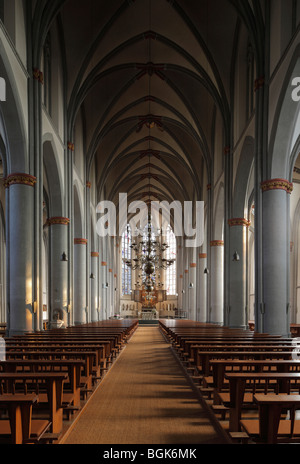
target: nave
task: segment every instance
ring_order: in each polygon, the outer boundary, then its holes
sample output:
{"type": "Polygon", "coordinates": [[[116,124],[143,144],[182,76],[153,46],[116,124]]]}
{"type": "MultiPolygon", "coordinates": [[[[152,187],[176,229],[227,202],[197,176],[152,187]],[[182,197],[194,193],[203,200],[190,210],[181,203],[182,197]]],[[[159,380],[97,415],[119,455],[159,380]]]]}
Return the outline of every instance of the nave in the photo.
{"type": "Polygon", "coordinates": [[[201,405],[199,397],[193,390],[184,372],[172,352],[170,344],[165,340],[157,326],[140,326],[133,335],[125,349],[99,387],[74,425],[60,443],[69,444],[202,444],[216,444],[224,442],[215,430],[206,412],[201,405]]]}

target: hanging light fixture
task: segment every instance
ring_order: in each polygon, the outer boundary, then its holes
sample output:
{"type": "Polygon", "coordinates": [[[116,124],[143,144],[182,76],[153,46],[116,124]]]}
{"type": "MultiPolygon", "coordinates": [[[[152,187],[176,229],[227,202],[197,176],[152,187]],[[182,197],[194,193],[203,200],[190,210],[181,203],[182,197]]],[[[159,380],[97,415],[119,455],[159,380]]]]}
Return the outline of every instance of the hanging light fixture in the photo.
{"type": "Polygon", "coordinates": [[[63,252],[61,257],[61,261],[63,262],[67,262],[68,260],[67,256],[65,252],[63,252]]]}
{"type": "Polygon", "coordinates": [[[236,250],[233,255],[233,261],[236,262],[240,261],[240,258],[236,250]]]}

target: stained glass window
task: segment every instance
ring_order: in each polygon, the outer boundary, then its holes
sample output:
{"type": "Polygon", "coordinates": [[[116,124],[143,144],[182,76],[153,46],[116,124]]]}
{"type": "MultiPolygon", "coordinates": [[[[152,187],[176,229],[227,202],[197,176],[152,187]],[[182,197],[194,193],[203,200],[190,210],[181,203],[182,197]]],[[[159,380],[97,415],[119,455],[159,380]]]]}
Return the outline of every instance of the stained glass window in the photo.
{"type": "MultiPolygon", "coordinates": [[[[171,266],[169,266],[165,272],[165,288],[167,291],[167,295],[176,295],[176,260],[171,266]]],[[[166,232],[166,241],[169,246],[165,253],[166,259],[176,259],[176,238],[174,233],[170,225],[169,225],[166,232]]]]}
{"type": "Polygon", "coordinates": [[[123,233],[122,238],[122,295],[130,295],[131,291],[131,268],[124,263],[123,259],[131,260],[131,249],[130,247],[132,242],[131,237],[131,233],[129,225],[128,225],[125,232],[123,233]]]}

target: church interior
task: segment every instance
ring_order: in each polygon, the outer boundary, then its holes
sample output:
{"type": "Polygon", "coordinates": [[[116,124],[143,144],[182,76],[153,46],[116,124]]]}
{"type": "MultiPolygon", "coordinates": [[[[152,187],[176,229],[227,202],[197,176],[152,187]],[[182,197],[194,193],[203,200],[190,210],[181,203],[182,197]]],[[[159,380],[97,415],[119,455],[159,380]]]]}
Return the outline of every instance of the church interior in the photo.
{"type": "Polygon", "coordinates": [[[300,360],[298,356],[300,341],[300,163],[300,0],[0,0],[0,443],[27,444],[259,444],[300,443],[300,360]]]}

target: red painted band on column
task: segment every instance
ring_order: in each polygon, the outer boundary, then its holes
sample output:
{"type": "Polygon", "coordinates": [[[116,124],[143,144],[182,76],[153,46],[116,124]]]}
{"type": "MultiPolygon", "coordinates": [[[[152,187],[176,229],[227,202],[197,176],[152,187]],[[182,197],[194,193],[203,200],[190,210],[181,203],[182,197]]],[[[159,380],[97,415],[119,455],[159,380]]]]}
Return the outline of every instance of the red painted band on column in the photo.
{"type": "Polygon", "coordinates": [[[250,227],[251,223],[251,222],[243,218],[234,218],[229,220],[228,219],[228,224],[230,227],[237,226],[250,227]]]}
{"type": "Polygon", "coordinates": [[[211,247],[219,247],[224,246],[224,241],[220,240],[214,240],[216,241],[211,241],[210,244],[211,247]]]}
{"type": "Polygon", "coordinates": [[[21,185],[25,185],[29,186],[34,187],[37,181],[36,177],[33,176],[28,174],[22,173],[14,173],[7,176],[4,180],[4,187],[7,188],[11,186],[12,185],[17,185],[15,184],[21,185]]]}
{"type": "Polygon", "coordinates": [[[291,194],[293,190],[293,184],[287,180],[285,179],[271,179],[273,180],[268,180],[261,183],[261,188],[263,193],[272,190],[283,190],[287,192],[289,194],[291,194]]]}
{"type": "Polygon", "coordinates": [[[87,239],[79,238],[75,238],[74,240],[74,244],[77,245],[87,245],[87,241],[88,243],[87,239]]]}
{"type": "Polygon", "coordinates": [[[52,217],[47,219],[47,224],[48,226],[57,225],[69,225],[70,221],[70,219],[69,218],[61,217],[52,217]]]}

